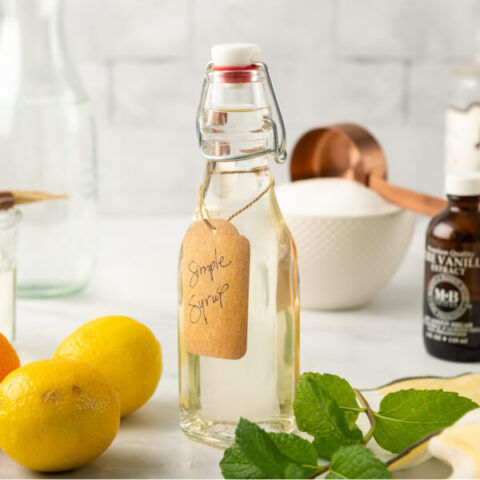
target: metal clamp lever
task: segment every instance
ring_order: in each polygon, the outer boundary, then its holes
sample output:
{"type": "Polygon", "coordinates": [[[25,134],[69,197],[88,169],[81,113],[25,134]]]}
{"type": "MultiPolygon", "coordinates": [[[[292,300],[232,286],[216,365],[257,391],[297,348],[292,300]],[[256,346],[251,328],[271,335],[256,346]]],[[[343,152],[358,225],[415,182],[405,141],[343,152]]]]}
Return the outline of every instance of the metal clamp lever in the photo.
{"type": "MultiPolygon", "coordinates": [[[[209,160],[222,161],[234,161],[245,160],[268,154],[273,154],[275,161],[280,164],[284,163],[287,157],[286,146],[286,137],[285,126],[275,93],[267,65],[261,61],[253,64],[265,72],[268,87],[273,103],[273,108],[275,113],[278,118],[280,129],[280,139],[279,136],[278,127],[274,119],[269,116],[264,116],[264,121],[271,127],[273,135],[273,146],[259,151],[237,155],[232,155],[218,156],[206,154],[203,150],[205,143],[201,132],[203,108],[205,100],[207,88],[207,77],[204,78],[202,88],[199,106],[197,110],[196,129],[200,148],[203,156],[209,160]]],[[[213,63],[207,64],[206,73],[212,71],[213,63]]]]}

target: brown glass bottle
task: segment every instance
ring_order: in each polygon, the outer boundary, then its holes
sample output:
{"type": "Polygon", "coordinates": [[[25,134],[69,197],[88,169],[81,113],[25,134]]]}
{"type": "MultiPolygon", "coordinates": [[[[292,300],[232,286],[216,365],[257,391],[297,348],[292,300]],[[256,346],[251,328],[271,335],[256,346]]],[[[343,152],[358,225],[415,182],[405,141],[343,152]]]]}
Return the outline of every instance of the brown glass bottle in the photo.
{"type": "Polygon", "coordinates": [[[468,175],[448,175],[446,183],[448,207],[431,220],[427,230],[425,260],[424,321],[424,340],[427,351],[434,356],[443,359],[463,362],[480,361],[480,174],[470,174],[468,175]]]}

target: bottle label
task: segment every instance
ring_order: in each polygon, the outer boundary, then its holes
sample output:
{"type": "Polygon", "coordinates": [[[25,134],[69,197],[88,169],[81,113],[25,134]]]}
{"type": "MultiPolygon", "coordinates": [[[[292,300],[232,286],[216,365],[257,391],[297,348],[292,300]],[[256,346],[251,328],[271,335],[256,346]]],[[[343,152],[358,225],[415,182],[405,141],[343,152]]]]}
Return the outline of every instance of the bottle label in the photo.
{"type": "Polygon", "coordinates": [[[446,112],[445,161],[445,170],[447,174],[451,174],[466,173],[474,171],[480,171],[480,103],[473,103],[465,110],[449,107],[446,112]]]}
{"type": "Polygon", "coordinates": [[[475,253],[467,251],[446,250],[427,245],[426,252],[426,277],[428,281],[426,285],[424,312],[424,328],[426,338],[439,342],[474,347],[480,346],[480,306],[478,302],[472,302],[470,291],[468,286],[473,276],[480,275],[480,258],[475,253]]]}
{"type": "Polygon", "coordinates": [[[247,344],[250,254],[250,245],[248,239],[240,234],[233,224],[228,221],[220,219],[209,219],[208,222],[200,221],[194,223],[185,236],[183,243],[183,293],[183,335],[187,350],[193,354],[226,359],[240,359],[246,354],[247,344]]]}

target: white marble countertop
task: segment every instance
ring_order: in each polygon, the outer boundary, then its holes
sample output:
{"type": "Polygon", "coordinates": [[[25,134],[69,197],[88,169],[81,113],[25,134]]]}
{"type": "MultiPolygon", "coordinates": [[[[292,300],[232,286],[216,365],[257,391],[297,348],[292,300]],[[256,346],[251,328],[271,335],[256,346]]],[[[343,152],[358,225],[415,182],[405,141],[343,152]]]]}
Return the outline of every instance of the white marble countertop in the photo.
{"type": "MultiPolygon", "coordinates": [[[[17,323],[18,329],[17,346],[23,362],[50,357],[61,340],[84,322],[105,314],[128,314],[148,325],[163,345],[164,373],[154,398],[140,410],[122,421],[119,435],[106,453],[91,464],[72,472],[56,475],[55,478],[215,478],[221,477],[218,465],[223,451],[191,442],[181,432],[178,425],[177,400],[176,276],[177,252],[189,219],[177,217],[110,219],[103,221],[98,269],[89,289],[78,296],[52,301],[19,301],[17,323]]],[[[425,374],[452,375],[478,369],[478,365],[450,363],[432,358],[424,350],[421,332],[421,311],[423,272],[423,246],[426,221],[418,221],[412,244],[405,260],[394,278],[368,306],[356,311],[328,312],[301,311],[301,371],[316,371],[334,373],[347,378],[355,387],[374,387],[400,377],[425,374]]],[[[29,471],[17,465],[0,452],[0,478],[46,478],[40,474],[29,471]]]]}

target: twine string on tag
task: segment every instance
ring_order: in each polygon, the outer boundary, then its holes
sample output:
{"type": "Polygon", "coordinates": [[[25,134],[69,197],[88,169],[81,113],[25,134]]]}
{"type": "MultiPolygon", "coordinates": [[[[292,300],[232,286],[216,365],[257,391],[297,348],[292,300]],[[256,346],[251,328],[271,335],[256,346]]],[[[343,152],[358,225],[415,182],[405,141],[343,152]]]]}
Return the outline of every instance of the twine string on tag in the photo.
{"type": "MultiPolygon", "coordinates": [[[[226,219],[230,222],[234,218],[249,208],[262,198],[264,195],[268,193],[270,189],[274,186],[274,179],[272,175],[270,175],[270,180],[268,186],[258,195],[252,200],[240,209],[235,212],[226,219]]],[[[203,201],[203,186],[200,186],[199,191],[199,209],[201,218],[212,231],[215,231],[215,228],[208,219],[209,213],[203,201]],[[205,216],[204,211],[207,215],[205,216]]]]}
{"type": "Polygon", "coordinates": [[[269,169],[269,167],[265,165],[263,166],[259,166],[246,170],[218,170],[215,165],[210,166],[210,164],[208,169],[210,174],[223,174],[221,175],[230,174],[244,174],[242,173],[249,174],[258,174],[267,172],[269,169]]]}
{"type": "Polygon", "coordinates": [[[216,229],[213,226],[209,221],[208,218],[209,214],[207,209],[203,202],[203,187],[204,186],[200,185],[199,190],[199,207],[201,218],[210,229],[213,233],[216,229]],[[207,214],[207,217],[204,214],[204,208],[207,214]]]}

